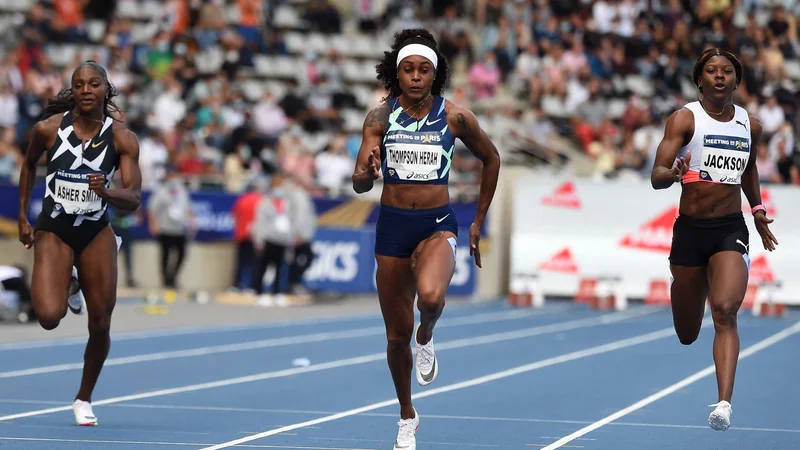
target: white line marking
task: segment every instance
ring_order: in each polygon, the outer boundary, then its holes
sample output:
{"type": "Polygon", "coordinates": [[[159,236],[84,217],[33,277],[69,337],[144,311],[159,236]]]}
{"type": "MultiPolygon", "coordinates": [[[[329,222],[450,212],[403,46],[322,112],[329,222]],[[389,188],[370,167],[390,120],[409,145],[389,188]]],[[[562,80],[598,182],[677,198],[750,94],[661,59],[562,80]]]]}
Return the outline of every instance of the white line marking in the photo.
{"type": "MultiPolygon", "coordinates": [[[[564,437],[544,448],[543,450],[554,450],[605,425],[661,399],[681,389],[698,381],[703,378],[715,373],[715,365],[710,365],[704,369],[666,388],[627,407],[587,426],[569,435],[564,437]]],[[[791,326],[755,344],[740,352],[738,360],[740,361],[783,340],[800,331],[800,321],[791,326]]]]}
{"type": "MultiPolygon", "coordinates": [[[[442,445],[449,446],[472,447],[486,447],[495,448],[500,447],[499,445],[485,444],[471,444],[435,441],[417,441],[418,447],[421,448],[426,448],[427,445],[442,445]]],[[[394,440],[365,439],[357,438],[320,437],[310,436],[306,436],[305,439],[314,440],[339,441],[364,442],[382,442],[392,444],[394,444],[394,440]]],[[[285,433],[281,435],[286,435],[289,433],[285,433]]],[[[320,426],[315,428],[321,428],[320,426]]]]}
{"type": "MultiPolygon", "coordinates": [[[[671,327],[660,330],[594,347],[573,352],[502,371],[434,389],[412,395],[412,399],[419,399],[487,383],[497,380],[570,361],[617,350],[652,341],[674,335],[674,329],[671,327]]],[[[323,417],[263,432],[259,434],[219,444],[201,450],[217,450],[290,431],[310,426],[328,422],[397,404],[397,399],[391,399],[323,417]]],[[[709,322],[705,321],[704,326],[709,322]]]]}
{"type": "MultiPolygon", "coordinates": [[[[381,352],[368,355],[331,361],[326,363],[315,364],[305,367],[299,367],[215,381],[110,398],[92,402],[93,406],[97,406],[155,397],[222,387],[270,379],[286,377],[294,375],[368,363],[386,359],[386,352],[381,352]]],[[[642,308],[634,311],[613,313],[602,316],[580,319],[530,328],[517,331],[479,336],[473,338],[461,339],[437,344],[437,351],[517,339],[599,325],[612,323],[647,314],[658,310],[654,308],[642,308]]],[[[72,410],[72,406],[69,405],[14,414],[0,417],[0,422],[52,413],[72,410]]]]}
{"type": "MultiPolygon", "coordinates": [[[[337,411],[323,410],[309,410],[227,407],[184,405],[132,403],[127,404],[119,403],[108,406],[123,408],[158,409],[166,409],[215,412],[223,411],[232,412],[277,414],[316,415],[323,416],[333,414],[337,411]]],[[[425,414],[426,419],[509,422],[566,424],[585,425],[593,423],[592,421],[503,417],[473,416],[445,415],[425,414]]],[[[677,424],[666,424],[627,422],[612,422],[607,425],[633,427],[689,429],[707,430],[708,426],[677,424]]],[[[759,427],[742,427],[738,426],[727,431],[744,431],[774,433],[785,433],[800,434],[800,429],[763,428],[759,427]]],[[[63,405],[61,401],[47,401],[16,399],[0,399],[0,403],[63,405]]],[[[365,417],[397,417],[396,413],[367,412],[359,415],[365,417]]],[[[589,438],[581,438],[578,440],[594,440],[589,438]]],[[[247,433],[254,434],[259,432],[252,431],[247,433]]],[[[559,439],[556,437],[542,437],[546,438],[559,439]]],[[[305,427],[310,429],[322,427],[305,427]]],[[[19,426],[33,426],[28,424],[19,426]]]]}
{"type": "MultiPolygon", "coordinates": [[[[595,441],[598,439],[590,438],[578,438],[575,440],[586,441],[595,441]]],[[[548,436],[541,436],[542,439],[558,439],[558,437],[548,436]]]]}
{"type": "MultiPolygon", "coordinates": [[[[148,445],[196,447],[210,444],[203,443],[173,442],[147,441],[104,440],[81,439],[43,438],[13,437],[6,437],[0,436],[0,440],[16,441],[53,442],[90,443],[95,444],[116,444],[139,445],[148,445]]],[[[378,450],[369,448],[352,448],[330,447],[302,446],[278,445],[242,445],[243,448],[258,448],[281,449],[312,450],[378,450]]]]}
{"type": "MultiPolygon", "coordinates": [[[[385,334],[385,326],[355,329],[267,339],[181,350],[159,352],[121,357],[110,358],[106,360],[104,367],[123,365],[145,362],[241,351],[327,341],[360,338],[385,334]]],[[[507,311],[477,314],[444,320],[436,328],[442,328],[473,324],[489,323],[508,320],[515,320],[537,315],[553,314],[560,311],[556,309],[549,311],[507,311]]],[[[0,372],[0,379],[19,377],[83,369],[83,362],[77,362],[0,372]]]]}
{"type": "MultiPolygon", "coordinates": [[[[263,321],[254,323],[211,326],[203,327],[186,327],[137,331],[112,334],[112,341],[116,342],[130,340],[144,339],[182,335],[201,334],[235,331],[264,330],[295,326],[312,325],[342,322],[350,320],[361,320],[380,317],[380,312],[366,312],[297,319],[286,319],[270,321],[263,321]]],[[[83,336],[0,344],[0,351],[54,347],[86,344],[87,336],[83,336]]],[[[491,305],[492,301],[476,303],[458,303],[448,307],[448,311],[458,311],[472,309],[478,310],[491,305]]]]}

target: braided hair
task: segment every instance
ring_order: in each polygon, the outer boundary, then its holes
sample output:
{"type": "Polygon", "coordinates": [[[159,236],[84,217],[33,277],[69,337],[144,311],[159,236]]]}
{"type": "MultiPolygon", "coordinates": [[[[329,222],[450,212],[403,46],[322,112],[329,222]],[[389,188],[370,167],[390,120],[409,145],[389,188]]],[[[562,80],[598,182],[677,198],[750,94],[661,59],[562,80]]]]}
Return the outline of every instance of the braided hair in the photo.
{"type": "MultiPolygon", "coordinates": [[[[105,115],[113,118],[113,113],[121,114],[120,108],[111,100],[119,94],[118,90],[110,83],[106,70],[99,64],[91,59],[79,65],[73,73],[73,75],[82,68],[89,67],[96,71],[100,75],[107,87],[104,100],[103,111],[105,115]]],[[[42,112],[42,118],[46,118],[72,110],[77,106],[71,87],[60,90],[57,96],[48,100],[42,112]]]]}
{"type": "Polygon", "coordinates": [[[384,52],[384,56],[376,66],[377,78],[383,85],[388,92],[388,98],[396,98],[402,94],[400,87],[396,64],[396,60],[399,52],[404,46],[411,44],[422,44],[432,49],[437,54],[438,63],[431,91],[433,95],[440,96],[443,92],[449,77],[449,69],[447,61],[438,50],[436,40],[427,29],[406,29],[396,34],[390,51],[384,52]]]}

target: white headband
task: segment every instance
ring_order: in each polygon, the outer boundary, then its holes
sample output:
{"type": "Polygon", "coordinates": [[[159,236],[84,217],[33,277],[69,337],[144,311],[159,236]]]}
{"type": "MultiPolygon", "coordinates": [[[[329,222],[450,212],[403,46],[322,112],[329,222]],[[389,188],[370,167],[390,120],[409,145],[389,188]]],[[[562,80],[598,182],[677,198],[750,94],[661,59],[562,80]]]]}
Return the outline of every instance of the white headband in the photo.
{"type": "Polygon", "coordinates": [[[398,53],[396,64],[399,67],[401,61],[407,57],[414,55],[421,56],[429,60],[436,70],[438,63],[438,58],[436,52],[426,45],[414,43],[404,46],[398,53]]]}

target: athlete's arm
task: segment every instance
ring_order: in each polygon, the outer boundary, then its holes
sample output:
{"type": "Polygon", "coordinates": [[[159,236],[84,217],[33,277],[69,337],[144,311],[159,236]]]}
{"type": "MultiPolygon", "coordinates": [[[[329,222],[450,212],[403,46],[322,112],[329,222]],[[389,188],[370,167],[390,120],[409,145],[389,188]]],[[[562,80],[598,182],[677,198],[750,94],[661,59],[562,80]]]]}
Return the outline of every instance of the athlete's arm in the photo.
{"type": "Polygon", "coordinates": [[[90,176],[90,186],[99,196],[118,209],[123,210],[134,211],[140,206],[142,177],[138,162],[139,156],[139,143],[135,134],[123,126],[116,123],[112,126],[119,127],[115,130],[115,147],[120,159],[120,171],[123,187],[114,189],[105,189],[105,176],[101,174],[90,176]]]}
{"type": "Polygon", "coordinates": [[[389,110],[388,106],[384,103],[370,111],[365,120],[362,129],[362,140],[355,166],[352,178],[353,188],[356,193],[362,193],[370,191],[374,184],[374,180],[380,177],[380,147],[388,122],[389,110]]]}
{"type": "Polygon", "coordinates": [[[751,207],[761,204],[760,186],[756,162],[759,144],[763,129],[759,119],[750,115],[751,137],[751,142],[750,153],[747,165],[742,175],[741,184],[741,188],[747,199],[751,207]]]}
{"type": "Polygon", "coordinates": [[[46,121],[40,121],[32,128],[32,134],[20,173],[19,186],[19,208],[18,217],[20,221],[27,220],[31,195],[36,179],[36,173],[38,162],[42,155],[45,151],[49,132],[52,131],[46,121]]]}
{"type": "Polygon", "coordinates": [[[46,119],[37,123],[32,130],[32,134],[24,160],[20,170],[19,189],[19,200],[18,223],[19,239],[24,245],[27,250],[34,245],[34,232],[28,220],[28,215],[31,195],[36,179],[36,173],[38,162],[42,154],[46,151],[48,139],[48,136],[55,133],[50,122],[46,119]]]}
{"type": "MultiPolygon", "coordinates": [[[[741,184],[741,188],[749,203],[751,208],[762,204],[759,179],[756,162],[759,143],[761,139],[763,128],[759,119],[750,115],[749,119],[751,126],[751,144],[749,160],[742,175],[741,184]]],[[[754,216],[755,224],[757,230],[762,239],[762,243],[765,249],[771,251],[775,249],[775,245],[779,243],[769,229],[768,224],[773,222],[773,219],[767,217],[767,212],[761,210],[756,212],[754,216]]]]}
{"type": "Polygon", "coordinates": [[[680,182],[683,176],[688,170],[691,156],[688,152],[685,158],[681,158],[676,161],[676,157],[681,147],[687,144],[694,131],[694,119],[690,110],[680,109],[672,114],[666,123],[664,136],[658,147],[651,175],[651,184],[654,189],[667,189],[675,182],[680,182]]]}
{"type": "Polygon", "coordinates": [[[448,123],[454,137],[458,138],[463,142],[473,155],[477,157],[483,164],[478,205],[475,219],[476,223],[482,224],[494,195],[499,176],[500,164],[499,152],[489,137],[481,128],[475,115],[469,110],[451,105],[446,112],[448,123]]]}
{"type": "Polygon", "coordinates": [[[480,233],[487,213],[495,192],[499,176],[500,164],[499,152],[489,137],[481,128],[475,115],[469,110],[448,104],[446,114],[449,126],[454,137],[459,138],[466,146],[483,164],[480,185],[478,203],[475,217],[473,223],[470,227],[470,251],[475,257],[476,264],[481,267],[479,243],[480,233]]]}

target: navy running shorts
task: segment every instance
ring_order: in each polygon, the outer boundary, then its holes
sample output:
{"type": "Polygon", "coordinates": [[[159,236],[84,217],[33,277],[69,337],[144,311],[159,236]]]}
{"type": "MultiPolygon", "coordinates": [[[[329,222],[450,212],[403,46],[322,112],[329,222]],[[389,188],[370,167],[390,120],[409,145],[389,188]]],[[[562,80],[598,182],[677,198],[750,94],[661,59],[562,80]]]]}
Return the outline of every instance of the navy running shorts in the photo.
{"type": "Polygon", "coordinates": [[[458,225],[453,208],[449,204],[438,208],[417,210],[396,208],[380,205],[376,227],[375,254],[400,258],[410,258],[418,244],[426,239],[436,232],[441,231],[448,231],[458,236],[458,225]]]}
{"type": "Polygon", "coordinates": [[[718,252],[727,251],[735,251],[742,254],[749,268],[749,232],[742,213],[740,212],[720,217],[707,218],[679,215],[673,226],[673,232],[672,245],[669,260],[672,264],[679,266],[697,267],[707,265],[711,257],[718,252]]]}

